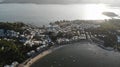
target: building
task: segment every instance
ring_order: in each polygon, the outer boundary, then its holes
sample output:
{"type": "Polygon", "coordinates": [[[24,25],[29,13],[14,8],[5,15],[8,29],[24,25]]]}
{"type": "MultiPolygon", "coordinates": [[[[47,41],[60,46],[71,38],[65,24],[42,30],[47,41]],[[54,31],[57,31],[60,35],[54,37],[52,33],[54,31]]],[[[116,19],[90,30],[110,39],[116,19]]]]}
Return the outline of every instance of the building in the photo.
{"type": "Polygon", "coordinates": [[[4,31],[5,33],[4,29],[0,29],[0,37],[4,37],[5,35],[5,34],[4,31]]]}
{"type": "Polygon", "coordinates": [[[18,34],[20,34],[12,30],[7,30],[6,33],[7,36],[10,37],[18,37],[18,34]]]}

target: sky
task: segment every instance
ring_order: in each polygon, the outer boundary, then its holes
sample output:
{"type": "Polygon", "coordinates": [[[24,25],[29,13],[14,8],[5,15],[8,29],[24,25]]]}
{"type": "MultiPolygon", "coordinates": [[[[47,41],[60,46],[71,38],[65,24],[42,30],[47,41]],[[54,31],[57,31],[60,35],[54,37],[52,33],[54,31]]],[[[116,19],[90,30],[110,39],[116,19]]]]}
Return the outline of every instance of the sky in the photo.
{"type": "Polygon", "coordinates": [[[120,1],[118,0],[0,0],[1,3],[32,3],[45,4],[68,4],[81,3],[111,3],[115,4],[119,2],[120,4],[120,1]]]}
{"type": "Polygon", "coordinates": [[[0,0],[0,3],[28,3],[41,4],[75,4],[88,3],[99,3],[110,4],[114,6],[119,6],[120,8],[120,0],[0,0]]]}

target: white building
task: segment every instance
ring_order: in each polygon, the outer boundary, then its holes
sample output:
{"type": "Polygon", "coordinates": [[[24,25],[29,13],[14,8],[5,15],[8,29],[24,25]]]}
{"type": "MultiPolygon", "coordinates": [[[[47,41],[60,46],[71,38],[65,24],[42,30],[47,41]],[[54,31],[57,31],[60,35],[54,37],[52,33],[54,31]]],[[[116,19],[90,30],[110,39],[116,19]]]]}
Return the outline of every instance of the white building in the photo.
{"type": "Polygon", "coordinates": [[[51,25],[47,27],[47,31],[50,32],[56,32],[60,30],[60,27],[58,25],[52,26],[51,25]]]}

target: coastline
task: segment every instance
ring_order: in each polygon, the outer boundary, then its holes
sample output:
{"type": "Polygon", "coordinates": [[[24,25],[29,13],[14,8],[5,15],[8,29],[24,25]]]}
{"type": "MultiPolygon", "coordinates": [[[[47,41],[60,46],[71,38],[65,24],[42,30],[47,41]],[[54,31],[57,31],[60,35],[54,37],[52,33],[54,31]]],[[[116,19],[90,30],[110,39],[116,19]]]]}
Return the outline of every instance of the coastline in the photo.
{"type": "Polygon", "coordinates": [[[56,50],[68,45],[69,44],[65,44],[63,45],[53,46],[47,50],[46,50],[32,58],[28,58],[27,60],[20,64],[21,65],[17,67],[29,67],[37,61],[41,59],[45,56],[51,53],[56,50]]]}
{"type": "MultiPolygon", "coordinates": [[[[62,45],[60,46],[54,46],[49,49],[44,51],[36,56],[37,57],[31,58],[30,58],[24,62],[23,61],[22,67],[29,67],[37,61],[41,59],[45,56],[51,53],[56,50],[61,48],[62,47],[66,46],[67,45],[62,45]],[[25,63],[27,64],[24,64],[25,63]]],[[[17,66],[20,67],[22,66],[17,66]]]]}

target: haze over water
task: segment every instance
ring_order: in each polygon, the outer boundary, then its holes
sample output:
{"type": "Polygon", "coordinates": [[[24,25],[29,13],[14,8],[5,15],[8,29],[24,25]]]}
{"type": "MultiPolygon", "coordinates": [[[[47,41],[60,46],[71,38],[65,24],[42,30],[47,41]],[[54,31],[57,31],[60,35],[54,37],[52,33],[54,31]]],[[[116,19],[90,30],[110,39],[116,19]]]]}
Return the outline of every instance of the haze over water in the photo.
{"type": "Polygon", "coordinates": [[[102,16],[102,12],[107,11],[115,12],[115,13],[120,15],[120,8],[118,7],[112,7],[106,4],[78,4],[62,5],[47,5],[31,4],[0,4],[0,21],[22,21],[28,23],[33,23],[38,25],[42,25],[46,24],[45,25],[49,23],[49,22],[53,22],[59,20],[72,20],[81,19],[90,20],[103,19],[107,19],[109,18],[103,15],[102,16]]]}

